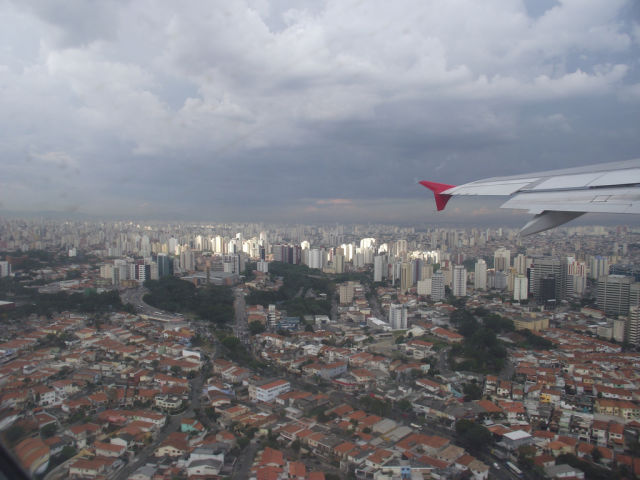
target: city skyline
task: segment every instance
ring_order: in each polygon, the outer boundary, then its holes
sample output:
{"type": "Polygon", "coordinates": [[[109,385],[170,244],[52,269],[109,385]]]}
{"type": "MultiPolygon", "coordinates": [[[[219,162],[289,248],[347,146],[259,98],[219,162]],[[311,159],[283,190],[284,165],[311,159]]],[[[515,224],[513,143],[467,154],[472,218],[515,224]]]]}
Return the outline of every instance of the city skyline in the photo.
{"type": "MultiPolygon", "coordinates": [[[[171,3],[103,3],[89,6],[79,3],[53,8],[37,2],[7,2],[0,7],[5,19],[0,54],[0,102],[5,113],[0,121],[0,212],[82,214],[88,216],[229,221],[434,223],[521,224],[522,214],[499,211],[499,200],[484,202],[455,200],[444,215],[436,215],[429,193],[414,183],[422,177],[455,184],[483,177],[631,159],[640,156],[639,5],[627,0],[580,2],[497,1],[490,4],[407,1],[393,6],[385,3],[246,1],[216,9],[201,1],[176,10],[171,3]]],[[[633,217],[604,219],[588,216],[577,223],[634,223],[633,217]]]]}

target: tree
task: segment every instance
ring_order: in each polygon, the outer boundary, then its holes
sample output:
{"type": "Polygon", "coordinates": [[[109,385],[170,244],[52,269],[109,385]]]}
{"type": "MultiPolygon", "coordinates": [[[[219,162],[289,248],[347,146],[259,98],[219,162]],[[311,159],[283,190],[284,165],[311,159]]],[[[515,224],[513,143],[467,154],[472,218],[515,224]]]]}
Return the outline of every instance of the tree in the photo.
{"type": "Polygon", "coordinates": [[[455,426],[457,438],[461,445],[468,449],[468,450],[477,452],[487,448],[492,444],[492,435],[485,427],[472,421],[463,419],[457,422],[455,426]]]}
{"type": "Polygon", "coordinates": [[[591,457],[594,463],[599,464],[602,457],[602,453],[599,449],[598,447],[594,447],[594,448],[591,453],[591,457]]]}
{"type": "Polygon", "coordinates": [[[261,333],[265,331],[265,326],[259,321],[253,321],[249,323],[249,327],[250,333],[253,336],[261,333]]]}
{"type": "Polygon", "coordinates": [[[46,425],[41,429],[41,434],[44,438],[48,438],[52,436],[56,433],[57,429],[57,425],[55,423],[51,423],[46,425]]]}
{"type": "Polygon", "coordinates": [[[76,455],[77,451],[74,447],[70,446],[65,446],[59,455],[61,458],[63,462],[76,455]]]}
{"type": "Polygon", "coordinates": [[[465,383],[463,386],[463,392],[465,396],[464,399],[465,401],[478,400],[482,398],[482,388],[476,383],[465,383]]]}

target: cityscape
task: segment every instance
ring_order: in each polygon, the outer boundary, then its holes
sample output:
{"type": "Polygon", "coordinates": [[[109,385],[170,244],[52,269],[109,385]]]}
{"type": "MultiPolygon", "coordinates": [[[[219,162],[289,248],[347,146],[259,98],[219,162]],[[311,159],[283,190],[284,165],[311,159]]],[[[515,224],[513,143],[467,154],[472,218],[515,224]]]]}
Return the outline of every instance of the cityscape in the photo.
{"type": "Polygon", "coordinates": [[[509,228],[366,225],[301,225],[107,222],[5,219],[0,222],[0,318],[4,324],[0,346],[0,427],[3,442],[29,474],[39,478],[171,479],[175,478],[342,479],[632,478],[640,472],[640,270],[640,227],[574,226],[523,238],[509,228]]]}
{"type": "Polygon", "coordinates": [[[640,32],[640,0],[235,0],[229,2],[153,0],[2,0],[0,12],[0,480],[640,480],[640,32]]]}

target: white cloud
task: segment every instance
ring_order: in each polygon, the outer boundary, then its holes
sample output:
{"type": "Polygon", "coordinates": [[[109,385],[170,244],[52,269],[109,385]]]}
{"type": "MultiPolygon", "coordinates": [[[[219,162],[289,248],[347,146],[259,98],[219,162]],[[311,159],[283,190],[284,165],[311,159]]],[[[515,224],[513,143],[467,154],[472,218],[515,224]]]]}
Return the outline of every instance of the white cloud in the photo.
{"type": "MultiPolygon", "coordinates": [[[[148,181],[136,177],[136,195],[154,195],[153,184],[174,177],[177,163],[190,173],[203,170],[212,178],[212,192],[227,192],[239,157],[249,172],[259,172],[277,185],[280,196],[296,189],[282,183],[283,171],[311,171],[326,181],[321,188],[334,188],[335,171],[352,171],[376,184],[373,188],[350,183],[360,196],[384,187],[394,164],[393,174],[425,165],[436,168],[444,158],[455,158],[441,172],[461,174],[459,166],[476,158],[489,159],[497,171],[506,145],[527,141],[520,126],[527,125],[544,132],[551,128],[578,135],[591,124],[574,120],[573,109],[604,101],[626,108],[637,97],[638,26],[620,16],[631,0],[564,0],[537,17],[530,16],[522,3],[509,0],[438,0],[302,2],[251,0],[214,5],[209,2],[176,3],[139,0],[132,2],[68,3],[62,9],[37,1],[2,4],[0,10],[11,23],[0,36],[0,102],[4,108],[0,124],[0,154],[19,182],[29,177],[24,158],[61,165],[72,162],[86,184],[102,190],[105,198],[123,195],[123,166],[139,167],[148,181]]],[[[322,198],[344,198],[345,191],[327,191],[322,198]]],[[[629,134],[626,151],[635,145],[634,128],[629,134]]],[[[3,206],[13,202],[0,196],[3,206]]]]}

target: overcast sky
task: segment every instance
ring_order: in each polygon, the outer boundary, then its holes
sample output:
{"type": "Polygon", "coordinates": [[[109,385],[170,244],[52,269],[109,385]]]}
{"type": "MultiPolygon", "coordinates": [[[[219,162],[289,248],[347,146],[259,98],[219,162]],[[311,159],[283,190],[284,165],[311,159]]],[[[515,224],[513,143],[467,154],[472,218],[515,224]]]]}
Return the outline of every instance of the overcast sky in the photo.
{"type": "Polygon", "coordinates": [[[496,209],[500,202],[479,203],[453,199],[446,211],[436,215],[432,194],[414,182],[423,178],[455,184],[486,177],[640,157],[640,2],[633,0],[497,0],[227,1],[0,1],[0,210],[75,212],[145,218],[301,222],[328,221],[414,222],[461,221],[474,214],[474,222],[495,220],[497,214],[524,224],[527,216],[496,209]]]}

